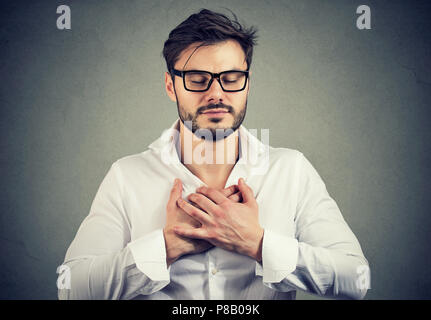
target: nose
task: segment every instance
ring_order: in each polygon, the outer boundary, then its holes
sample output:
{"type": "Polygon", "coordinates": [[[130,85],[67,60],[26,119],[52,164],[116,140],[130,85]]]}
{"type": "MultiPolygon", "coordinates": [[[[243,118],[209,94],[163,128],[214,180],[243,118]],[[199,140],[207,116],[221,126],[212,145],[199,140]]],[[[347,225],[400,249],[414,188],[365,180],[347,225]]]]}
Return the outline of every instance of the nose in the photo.
{"type": "Polygon", "coordinates": [[[216,103],[220,102],[224,102],[223,101],[224,92],[218,80],[216,79],[214,79],[210,87],[206,92],[206,97],[208,102],[216,103]]]}

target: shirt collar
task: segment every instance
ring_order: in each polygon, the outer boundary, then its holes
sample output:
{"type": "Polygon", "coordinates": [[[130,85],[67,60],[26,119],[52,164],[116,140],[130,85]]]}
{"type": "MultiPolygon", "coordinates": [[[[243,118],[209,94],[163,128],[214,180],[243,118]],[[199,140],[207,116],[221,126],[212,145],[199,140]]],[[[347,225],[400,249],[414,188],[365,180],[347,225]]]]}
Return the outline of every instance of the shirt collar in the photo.
{"type": "MultiPolygon", "coordinates": [[[[255,166],[258,165],[263,155],[268,155],[268,150],[269,146],[260,141],[242,125],[238,128],[239,136],[239,143],[240,143],[238,163],[255,166]]],[[[166,130],[165,130],[159,138],[149,145],[149,149],[161,155],[162,159],[165,163],[179,163],[180,161],[177,151],[177,144],[179,140],[179,130],[180,120],[179,118],[166,130]]]]}

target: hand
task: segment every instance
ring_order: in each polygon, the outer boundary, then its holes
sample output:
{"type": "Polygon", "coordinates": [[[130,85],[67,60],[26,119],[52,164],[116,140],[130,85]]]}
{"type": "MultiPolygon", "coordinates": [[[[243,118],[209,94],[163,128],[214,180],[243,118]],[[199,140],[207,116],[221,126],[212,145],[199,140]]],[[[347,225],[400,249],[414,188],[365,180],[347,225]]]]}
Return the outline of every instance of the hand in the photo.
{"type": "MultiPolygon", "coordinates": [[[[163,231],[165,240],[167,261],[168,266],[177,260],[181,256],[186,254],[199,253],[205,251],[213,246],[213,245],[206,241],[202,240],[197,240],[183,237],[177,234],[173,231],[173,227],[177,225],[185,227],[193,227],[197,228],[201,226],[201,223],[197,220],[191,217],[185,212],[177,206],[177,200],[181,199],[182,191],[182,184],[180,179],[175,179],[175,182],[170,194],[166,209],[167,214],[166,225],[163,231]]],[[[231,201],[234,202],[238,202],[242,200],[239,189],[236,185],[233,185],[220,191],[221,193],[231,201]]]]}
{"type": "Polygon", "coordinates": [[[249,256],[260,262],[262,259],[262,245],[264,229],[259,225],[258,218],[258,205],[254,197],[252,189],[242,179],[239,179],[238,188],[242,195],[243,203],[232,201],[221,192],[213,188],[201,187],[197,189],[197,193],[190,194],[188,199],[198,206],[195,206],[179,198],[177,203],[190,217],[200,222],[201,226],[194,226],[176,225],[174,228],[175,233],[181,236],[192,239],[206,240],[215,246],[249,256]]]}

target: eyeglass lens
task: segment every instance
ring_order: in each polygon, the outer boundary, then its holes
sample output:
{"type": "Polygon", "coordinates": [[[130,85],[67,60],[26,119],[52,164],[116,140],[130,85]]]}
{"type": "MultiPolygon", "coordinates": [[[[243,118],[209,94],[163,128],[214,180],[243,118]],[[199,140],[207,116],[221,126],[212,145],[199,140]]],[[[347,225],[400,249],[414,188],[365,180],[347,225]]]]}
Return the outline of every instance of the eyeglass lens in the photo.
{"type": "MultiPolygon", "coordinates": [[[[220,75],[220,80],[223,89],[228,90],[239,90],[243,88],[245,84],[246,79],[246,75],[242,72],[230,71],[232,72],[227,72],[220,75]]],[[[185,84],[187,89],[192,90],[206,90],[211,79],[211,75],[207,73],[203,72],[189,72],[185,74],[185,84]]]]}

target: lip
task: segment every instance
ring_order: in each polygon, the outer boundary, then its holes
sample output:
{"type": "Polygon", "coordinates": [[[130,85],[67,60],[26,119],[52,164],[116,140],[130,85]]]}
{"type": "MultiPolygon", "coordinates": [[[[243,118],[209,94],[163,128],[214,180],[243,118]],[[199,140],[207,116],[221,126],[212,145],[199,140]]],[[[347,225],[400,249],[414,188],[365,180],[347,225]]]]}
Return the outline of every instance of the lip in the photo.
{"type": "Polygon", "coordinates": [[[220,115],[228,113],[229,112],[224,109],[214,109],[207,111],[202,114],[212,115],[212,116],[216,115],[220,115]]]}

